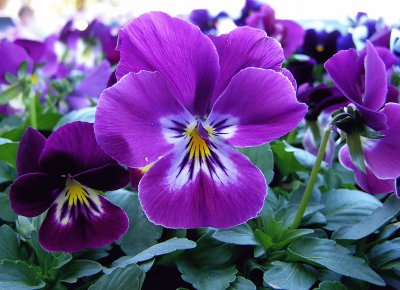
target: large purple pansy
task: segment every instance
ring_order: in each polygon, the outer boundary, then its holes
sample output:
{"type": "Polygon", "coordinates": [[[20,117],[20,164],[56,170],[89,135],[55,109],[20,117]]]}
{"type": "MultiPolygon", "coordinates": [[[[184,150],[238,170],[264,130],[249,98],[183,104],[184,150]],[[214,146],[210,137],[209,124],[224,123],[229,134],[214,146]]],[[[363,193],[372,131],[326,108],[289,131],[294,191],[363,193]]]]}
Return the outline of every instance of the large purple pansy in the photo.
{"type": "Polygon", "coordinates": [[[86,248],[97,248],[108,244],[120,238],[126,231],[128,227],[128,218],[124,211],[111,203],[99,193],[103,190],[116,190],[126,185],[130,179],[126,170],[119,166],[117,162],[103,152],[96,142],[92,123],[72,122],[59,128],[47,140],[36,130],[28,127],[20,142],[17,158],[17,168],[19,176],[12,185],[10,192],[11,206],[16,213],[28,217],[33,217],[41,214],[48,209],[47,215],[39,230],[39,240],[44,249],[51,251],[60,251],[73,252],[86,248]]]}
{"type": "Polygon", "coordinates": [[[145,212],[152,222],[173,228],[213,227],[226,228],[242,223],[256,216],[261,209],[267,192],[266,182],[260,170],[234,148],[259,145],[278,138],[297,126],[306,113],[306,106],[297,101],[291,75],[280,67],[284,59],[281,47],[275,40],[266,36],[265,32],[247,27],[239,28],[228,34],[209,38],[192,24],[159,12],[143,14],[121,29],[119,46],[121,61],[117,69],[118,82],[112,87],[105,90],[100,98],[95,119],[95,134],[100,146],[115,159],[130,167],[143,167],[154,162],[139,184],[139,198],[145,212]]]}

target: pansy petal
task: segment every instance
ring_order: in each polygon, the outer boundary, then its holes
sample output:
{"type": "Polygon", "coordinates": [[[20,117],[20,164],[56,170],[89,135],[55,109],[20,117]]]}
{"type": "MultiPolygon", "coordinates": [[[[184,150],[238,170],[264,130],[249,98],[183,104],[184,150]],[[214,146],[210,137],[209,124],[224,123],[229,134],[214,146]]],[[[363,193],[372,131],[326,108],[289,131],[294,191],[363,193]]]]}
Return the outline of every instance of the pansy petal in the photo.
{"type": "Polygon", "coordinates": [[[189,228],[204,227],[227,228],[246,222],[249,218],[254,218],[261,209],[267,192],[266,182],[260,170],[253,165],[247,158],[228,145],[214,143],[214,154],[201,162],[194,160],[188,162],[194,166],[183,167],[187,156],[185,146],[178,148],[162,158],[152,166],[139,183],[139,198],[145,212],[151,222],[171,228],[189,228]]]}
{"type": "Polygon", "coordinates": [[[101,167],[107,164],[116,164],[116,161],[106,154],[97,144],[94,133],[93,124],[91,123],[77,121],[64,125],[50,135],[42,152],[40,160],[40,164],[43,169],[54,174],[76,174],[91,169],[101,167]]]}
{"type": "MultiPolygon", "coordinates": [[[[143,167],[155,161],[174,147],[174,136],[167,140],[165,136],[164,131],[174,127],[173,121],[177,123],[191,121],[192,117],[188,111],[176,100],[167,83],[159,72],[152,72],[142,71],[138,74],[130,73],[121,79],[118,83],[104,91],[101,97],[97,108],[95,120],[95,133],[100,146],[110,155],[120,162],[131,167],[143,167]],[[167,120],[173,120],[170,124],[167,120]]],[[[180,132],[171,132],[177,134],[180,132]]]]}
{"type": "Polygon", "coordinates": [[[5,73],[9,73],[16,76],[19,68],[22,62],[26,61],[28,64],[28,72],[30,73],[32,70],[32,59],[24,49],[20,46],[6,40],[1,40],[0,43],[0,84],[4,84],[8,82],[5,79],[5,73]]]}
{"type": "Polygon", "coordinates": [[[39,159],[42,151],[46,143],[46,139],[40,132],[35,129],[28,127],[25,132],[20,141],[17,154],[17,159],[16,163],[18,175],[22,175],[28,173],[38,172],[42,171],[39,164],[39,159]]]}
{"type": "Polygon", "coordinates": [[[341,164],[348,169],[353,171],[356,182],[363,190],[369,193],[374,194],[389,193],[394,191],[394,186],[395,184],[393,179],[379,179],[372,173],[370,168],[366,165],[366,173],[364,173],[352,163],[349,151],[347,145],[344,145],[339,152],[339,159],[341,164]]]}
{"type": "Polygon", "coordinates": [[[65,186],[65,180],[42,173],[29,173],[21,176],[15,180],[10,189],[10,193],[11,207],[17,214],[29,217],[33,217],[39,215],[49,208],[54,201],[65,186]]]}
{"type": "Polygon", "coordinates": [[[348,99],[355,103],[362,104],[362,93],[356,85],[358,81],[358,72],[357,51],[354,49],[348,49],[350,50],[342,51],[338,52],[327,61],[324,63],[325,68],[332,79],[333,83],[341,90],[348,99]]]}
{"type": "Polygon", "coordinates": [[[367,40],[366,47],[367,53],[365,59],[365,87],[364,98],[363,102],[364,106],[372,110],[376,111],[380,109],[384,104],[386,99],[387,89],[386,69],[385,65],[381,59],[371,43],[367,40]]]}
{"type": "Polygon", "coordinates": [[[128,218],[125,212],[119,207],[112,204],[105,198],[89,190],[86,198],[87,203],[79,200],[74,204],[70,205],[63,195],[60,196],[49,210],[45,219],[39,231],[39,240],[43,248],[52,252],[56,251],[75,252],[87,248],[98,248],[109,244],[120,238],[128,230],[128,218]]]}
{"type": "Polygon", "coordinates": [[[400,153],[399,149],[400,139],[400,104],[388,103],[381,112],[385,114],[387,118],[388,129],[380,132],[384,137],[377,139],[368,139],[364,141],[363,148],[366,161],[374,174],[381,179],[394,179],[400,176],[400,153]]]}
{"type": "Polygon", "coordinates": [[[279,28],[282,27],[283,33],[281,42],[283,47],[284,53],[285,58],[289,58],[297,49],[303,45],[305,35],[305,31],[302,26],[295,22],[290,20],[277,20],[275,25],[279,28]]]}
{"type": "Polygon", "coordinates": [[[121,29],[119,36],[119,42],[118,49],[122,55],[116,74],[118,79],[130,72],[137,72],[141,70],[158,71],[165,77],[171,87],[173,93],[182,104],[193,114],[203,116],[212,93],[219,73],[218,60],[218,55],[210,39],[201,33],[199,28],[183,20],[171,17],[161,12],[151,12],[143,15],[133,20],[121,29]]]}
{"type": "Polygon", "coordinates": [[[117,164],[108,164],[102,167],[91,169],[70,177],[87,187],[97,190],[108,191],[116,190],[121,188],[128,184],[130,177],[128,171],[123,168],[117,164]]]}
{"type": "Polygon", "coordinates": [[[248,67],[257,67],[276,70],[279,70],[284,59],[283,51],[280,45],[275,39],[268,37],[264,31],[248,27],[241,27],[234,30],[228,34],[224,34],[217,37],[209,35],[218,51],[220,68],[220,75],[209,107],[210,109],[216,100],[226,88],[233,77],[241,70],[248,67]]]}
{"type": "MultiPolygon", "coordinates": [[[[319,148],[319,144],[316,144],[314,137],[312,133],[311,129],[308,128],[304,134],[302,143],[305,150],[310,153],[316,156],[317,156],[319,148]]],[[[335,143],[334,139],[330,137],[328,141],[327,147],[324,155],[323,160],[332,166],[335,155],[335,143]]]]}
{"type": "Polygon", "coordinates": [[[232,145],[242,147],[259,145],[268,142],[284,135],[295,128],[304,117],[307,111],[307,105],[297,102],[294,89],[290,81],[280,73],[274,71],[255,68],[247,68],[238,73],[232,80],[225,91],[217,101],[214,106],[210,115],[206,122],[219,135],[232,145]]]}

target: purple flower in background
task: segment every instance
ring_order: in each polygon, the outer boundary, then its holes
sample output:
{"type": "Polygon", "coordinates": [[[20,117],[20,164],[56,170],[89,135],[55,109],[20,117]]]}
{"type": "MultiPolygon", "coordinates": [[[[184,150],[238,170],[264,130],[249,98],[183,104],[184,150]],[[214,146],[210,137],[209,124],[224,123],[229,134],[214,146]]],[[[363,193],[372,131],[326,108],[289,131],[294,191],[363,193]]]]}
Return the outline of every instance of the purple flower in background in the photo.
{"type": "Polygon", "coordinates": [[[261,29],[265,31],[267,35],[276,39],[280,42],[283,48],[285,57],[289,57],[303,44],[305,31],[300,25],[293,21],[289,20],[281,20],[275,18],[275,12],[271,6],[267,5],[262,5],[259,11],[252,13],[246,20],[246,24],[252,27],[261,29]]]}
{"type": "Polygon", "coordinates": [[[345,112],[349,117],[343,126],[337,126],[346,132],[348,138],[355,135],[360,142],[365,166],[365,170],[361,169],[354,158],[348,145],[343,146],[339,154],[339,159],[344,166],[354,171],[357,184],[366,191],[372,193],[388,193],[394,190],[395,179],[400,175],[400,154],[398,147],[400,140],[400,105],[392,103],[385,104],[388,90],[386,75],[387,66],[392,62],[392,58],[382,50],[375,49],[368,40],[366,50],[358,55],[354,49],[339,52],[324,64],[334,83],[349,100],[353,106],[345,112]],[[372,129],[378,134],[378,138],[369,138],[365,131],[372,129]]]}
{"type": "Polygon", "coordinates": [[[198,26],[203,33],[210,33],[214,31],[216,29],[214,16],[213,18],[207,9],[194,9],[196,10],[192,10],[189,16],[189,20],[195,25],[198,26]]]}
{"type": "Polygon", "coordinates": [[[28,128],[22,138],[18,149],[17,162],[18,177],[11,187],[10,194],[11,206],[17,214],[29,217],[40,215],[48,209],[47,215],[39,230],[39,240],[44,249],[51,251],[59,251],[74,252],[86,248],[97,248],[108,244],[120,238],[126,231],[128,227],[128,217],[122,209],[112,204],[100,194],[99,190],[116,190],[126,185],[130,179],[126,170],[119,166],[117,162],[103,152],[96,142],[92,123],[74,122],[60,127],[46,140],[36,129],[28,128]]]}
{"type": "Polygon", "coordinates": [[[319,63],[323,63],[333,56],[337,51],[337,41],[341,35],[339,31],[326,32],[325,30],[319,31],[312,29],[307,29],[304,39],[304,43],[302,48],[300,52],[313,58],[319,63]]]}
{"type": "Polygon", "coordinates": [[[17,75],[18,70],[20,66],[23,62],[27,62],[28,66],[28,72],[32,72],[33,66],[33,61],[31,57],[25,49],[19,45],[3,39],[0,43],[0,85],[8,83],[5,78],[6,73],[9,73],[15,76],[17,75]]]}
{"type": "Polygon", "coordinates": [[[235,20],[235,24],[238,26],[242,26],[246,25],[246,19],[254,12],[259,11],[262,5],[258,1],[254,0],[246,0],[245,3],[245,4],[241,11],[241,15],[240,18],[235,20]]]}
{"type": "Polygon", "coordinates": [[[282,69],[283,53],[278,43],[261,31],[247,27],[239,28],[226,35],[206,37],[196,26],[177,18],[173,18],[161,12],[155,12],[142,15],[121,29],[119,48],[122,57],[117,70],[118,83],[103,92],[97,108],[95,123],[96,138],[103,150],[120,162],[131,167],[143,167],[155,162],[139,182],[139,198],[145,212],[152,222],[174,228],[214,227],[227,228],[244,222],[256,216],[262,207],[267,190],[265,179],[259,169],[233,147],[257,146],[282,136],[297,126],[306,113],[306,106],[297,102],[293,85],[288,71],[282,69]]]}

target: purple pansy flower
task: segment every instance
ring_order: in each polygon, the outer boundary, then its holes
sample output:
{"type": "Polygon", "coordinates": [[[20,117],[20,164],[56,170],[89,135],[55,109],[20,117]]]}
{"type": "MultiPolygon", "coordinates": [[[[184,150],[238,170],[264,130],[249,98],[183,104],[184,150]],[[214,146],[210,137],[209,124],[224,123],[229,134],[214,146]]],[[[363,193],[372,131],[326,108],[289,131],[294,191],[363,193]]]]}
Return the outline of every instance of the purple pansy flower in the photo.
{"type": "Polygon", "coordinates": [[[261,6],[260,10],[251,14],[246,20],[246,24],[252,27],[261,29],[266,31],[267,35],[276,39],[280,42],[283,48],[285,57],[291,56],[298,48],[302,46],[304,39],[305,31],[300,25],[293,21],[289,20],[283,20],[275,18],[275,12],[271,6],[265,4],[261,6]]]}
{"type": "Polygon", "coordinates": [[[108,244],[120,238],[126,231],[128,227],[128,218],[124,211],[111,203],[100,194],[99,190],[116,190],[126,185],[130,179],[126,170],[119,166],[116,161],[104,153],[96,142],[92,123],[72,122],[59,128],[46,140],[39,132],[32,128],[28,128],[22,138],[18,149],[17,162],[18,177],[11,187],[10,194],[11,206],[17,214],[29,217],[40,215],[48,209],[47,215],[39,230],[39,240],[44,249],[51,251],[60,251],[73,252],[86,248],[97,248],[108,244]]]}
{"type": "Polygon", "coordinates": [[[400,175],[400,155],[397,147],[400,141],[400,105],[392,103],[385,104],[388,92],[386,74],[387,65],[391,62],[389,56],[384,53],[379,54],[379,50],[375,49],[371,43],[367,41],[366,51],[358,56],[354,49],[339,52],[325,63],[325,67],[335,84],[350,101],[359,113],[359,117],[355,119],[356,123],[347,128],[355,132],[345,132],[352,134],[359,134],[365,166],[365,172],[355,165],[350,153],[348,145],[344,145],[340,151],[339,158],[342,164],[348,168],[354,170],[357,183],[366,191],[372,193],[388,193],[394,190],[395,179],[400,175]],[[365,137],[363,131],[367,127],[374,129],[382,138],[371,138],[365,137]]]}
{"type": "Polygon", "coordinates": [[[341,35],[339,31],[328,32],[324,30],[318,31],[314,29],[308,29],[305,34],[303,47],[300,52],[311,57],[319,63],[323,63],[333,56],[337,51],[337,41],[341,35]]]}
{"type": "Polygon", "coordinates": [[[284,135],[297,126],[306,113],[306,106],[296,100],[294,86],[287,76],[291,73],[280,68],[284,57],[280,45],[262,31],[247,27],[238,28],[228,34],[217,37],[203,35],[198,27],[180,19],[171,17],[161,12],[155,12],[142,15],[121,29],[119,48],[122,57],[117,70],[118,83],[103,92],[98,104],[95,121],[96,138],[103,150],[120,162],[130,167],[143,167],[155,162],[139,182],[139,198],[145,212],[152,222],[173,228],[213,227],[226,228],[242,223],[256,216],[261,209],[267,190],[266,182],[260,170],[234,148],[260,145],[284,135]]]}

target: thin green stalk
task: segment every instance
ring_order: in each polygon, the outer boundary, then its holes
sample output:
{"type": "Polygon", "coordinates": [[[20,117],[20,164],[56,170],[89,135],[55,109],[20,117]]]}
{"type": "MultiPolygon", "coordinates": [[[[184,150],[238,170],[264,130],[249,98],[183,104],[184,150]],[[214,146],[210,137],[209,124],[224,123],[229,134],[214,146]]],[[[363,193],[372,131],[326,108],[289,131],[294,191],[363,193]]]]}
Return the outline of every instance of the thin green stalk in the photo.
{"type": "Polygon", "coordinates": [[[35,129],[37,129],[37,118],[36,103],[36,99],[35,94],[31,93],[29,103],[30,122],[31,126],[35,129]]]}
{"type": "Polygon", "coordinates": [[[293,222],[290,228],[293,230],[297,229],[303,217],[307,207],[308,202],[310,198],[317,178],[318,173],[320,169],[323,158],[328,142],[331,131],[331,126],[328,126],[325,131],[317,156],[314,166],[311,172],[310,178],[307,185],[301,201],[297,212],[293,222]]]}

